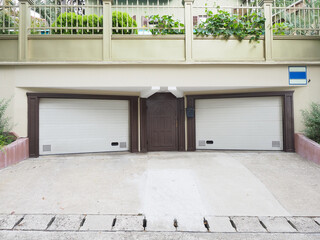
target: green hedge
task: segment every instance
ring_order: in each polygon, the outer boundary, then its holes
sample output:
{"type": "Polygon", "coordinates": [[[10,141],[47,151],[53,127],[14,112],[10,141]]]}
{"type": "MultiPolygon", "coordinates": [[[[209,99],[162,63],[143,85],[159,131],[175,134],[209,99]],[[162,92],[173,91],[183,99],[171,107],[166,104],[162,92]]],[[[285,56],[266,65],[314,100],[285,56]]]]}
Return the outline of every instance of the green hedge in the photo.
{"type": "MultiPolygon", "coordinates": [[[[115,27],[137,27],[137,24],[135,20],[127,13],[118,11],[114,11],[112,14],[112,26],[115,27]]],[[[139,32],[135,29],[127,30],[123,30],[119,29],[118,31],[115,30],[114,29],[112,33],[115,34],[132,34],[132,33],[136,34],[139,32]]]]}
{"type": "Polygon", "coordinates": [[[8,100],[1,98],[0,99],[0,151],[3,151],[4,146],[5,146],[9,144],[15,140],[14,136],[8,133],[10,132],[12,127],[10,123],[11,121],[11,119],[10,118],[6,116],[6,111],[8,107],[11,100],[10,99],[8,100]]]}
{"type": "Polygon", "coordinates": [[[307,137],[320,144],[320,104],[318,103],[312,103],[310,107],[310,110],[303,110],[302,113],[305,126],[305,128],[304,132],[307,137]]]}
{"type": "MultiPolygon", "coordinates": [[[[97,34],[102,34],[103,30],[94,29],[90,29],[90,27],[103,27],[103,16],[98,17],[98,16],[94,14],[90,15],[78,15],[75,13],[64,13],[59,15],[55,22],[52,25],[52,27],[62,27],[65,29],[52,29],[51,32],[53,34],[92,34],[92,33],[97,34]],[[67,27],[88,27],[88,29],[67,29],[67,27]]],[[[136,21],[128,14],[124,12],[116,11],[112,13],[112,27],[137,27],[136,21]]],[[[123,30],[119,29],[119,31],[113,30],[113,34],[128,34],[137,33],[137,30],[123,30]]]]}
{"type": "Polygon", "coordinates": [[[16,31],[9,31],[9,29],[4,29],[3,31],[2,27],[11,28],[15,27],[16,22],[15,22],[13,17],[11,17],[8,13],[1,11],[0,12],[0,34],[15,34],[19,33],[15,30],[16,31]]]}

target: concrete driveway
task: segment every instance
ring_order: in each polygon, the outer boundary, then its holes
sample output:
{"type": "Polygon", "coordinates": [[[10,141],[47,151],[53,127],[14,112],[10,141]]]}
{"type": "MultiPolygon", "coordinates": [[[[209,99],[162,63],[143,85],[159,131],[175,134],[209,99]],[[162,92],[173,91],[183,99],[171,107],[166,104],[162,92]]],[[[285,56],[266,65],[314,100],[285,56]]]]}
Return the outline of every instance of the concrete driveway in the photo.
{"type": "Polygon", "coordinates": [[[272,152],[157,152],[144,154],[116,153],[41,157],[37,159],[29,159],[16,165],[0,171],[0,214],[41,214],[143,214],[149,217],[156,216],[170,216],[175,217],[186,216],[320,216],[320,166],[302,159],[296,153],[272,152]]]}

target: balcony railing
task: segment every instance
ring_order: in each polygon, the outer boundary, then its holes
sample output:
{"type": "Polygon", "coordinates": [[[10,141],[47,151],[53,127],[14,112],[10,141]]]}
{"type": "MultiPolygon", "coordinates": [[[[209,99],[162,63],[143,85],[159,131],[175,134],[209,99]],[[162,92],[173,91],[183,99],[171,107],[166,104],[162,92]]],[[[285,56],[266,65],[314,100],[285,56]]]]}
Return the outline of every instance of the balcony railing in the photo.
{"type": "Polygon", "coordinates": [[[8,3],[0,5],[0,34],[10,35],[14,34],[18,34],[19,24],[19,7],[13,3],[9,4],[8,3]]]}
{"type": "Polygon", "coordinates": [[[197,0],[50,0],[38,0],[35,5],[31,0],[1,0],[0,5],[0,39],[8,40],[0,42],[0,48],[7,54],[1,54],[0,59],[7,59],[10,54],[17,54],[20,61],[49,59],[53,61],[57,59],[75,61],[82,58],[99,61],[155,60],[160,61],[223,61],[227,60],[238,61],[268,61],[282,59],[307,59],[316,60],[320,59],[317,48],[320,38],[320,25],[319,21],[320,7],[320,0],[250,0],[246,1],[238,0],[237,4],[229,5],[207,4],[203,1],[197,0]],[[300,52],[312,56],[308,57],[291,55],[287,53],[297,47],[298,39],[300,52]],[[242,40],[241,50],[235,55],[237,48],[242,40]],[[89,39],[96,41],[96,45],[89,45],[89,39]],[[59,45],[60,51],[49,51],[59,45]],[[73,46],[81,47],[81,51],[73,50],[73,46]],[[290,44],[285,44],[283,39],[290,40],[290,44]],[[168,40],[148,42],[155,39],[168,40]],[[85,53],[93,56],[86,58],[85,53]],[[229,39],[228,43],[220,40],[229,39]],[[79,42],[80,38],[88,40],[79,42]],[[249,45],[253,40],[256,44],[249,45]],[[5,46],[12,46],[10,50],[5,46]],[[91,52],[88,47],[93,48],[91,52]],[[67,40],[71,38],[73,42],[67,40]]]}
{"type": "MultiPolygon", "coordinates": [[[[114,0],[111,6],[112,13],[108,20],[112,23],[112,34],[156,35],[185,34],[185,7],[183,2],[166,0],[138,0],[134,1],[124,0],[114,0]]],[[[28,34],[41,34],[45,35],[52,34],[103,34],[103,6],[100,0],[56,1],[43,0],[29,6],[27,11],[30,18],[27,25],[28,29],[28,34]]],[[[304,0],[273,0],[272,13],[272,26],[274,35],[301,35],[320,36],[320,0],[314,0],[306,1],[304,0]]],[[[222,11],[227,12],[232,17],[236,17],[238,20],[253,13],[264,16],[264,8],[258,4],[259,1],[249,1],[238,3],[237,1],[237,5],[223,6],[213,5],[209,6],[202,1],[195,1],[192,6],[192,24],[194,28],[208,19],[208,11],[215,15],[222,11]]],[[[18,5],[1,4],[0,7],[0,34],[4,35],[17,34],[19,29],[19,17],[20,11],[18,5]]]]}
{"type": "Polygon", "coordinates": [[[273,29],[274,35],[291,35],[314,36],[320,36],[320,26],[319,22],[320,10],[320,0],[312,0],[308,1],[302,0],[296,0],[289,2],[289,4],[287,0],[274,0],[272,12],[273,29]]]}
{"type": "Polygon", "coordinates": [[[102,22],[103,14],[103,8],[99,0],[87,1],[75,1],[70,1],[60,4],[55,0],[54,2],[50,1],[43,1],[37,4],[30,5],[31,26],[27,29],[29,34],[41,34],[45,35],[50,34],[102,34],[103,26],[102,22]]]}

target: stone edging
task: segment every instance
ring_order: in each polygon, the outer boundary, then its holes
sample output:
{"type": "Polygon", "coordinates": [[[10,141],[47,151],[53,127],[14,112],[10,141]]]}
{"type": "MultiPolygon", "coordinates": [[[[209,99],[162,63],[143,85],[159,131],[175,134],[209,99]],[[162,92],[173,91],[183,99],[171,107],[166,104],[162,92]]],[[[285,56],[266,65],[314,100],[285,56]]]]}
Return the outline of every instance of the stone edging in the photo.
{"type": "Polygon", "coordinates": [[[186,218],[182,217],[174,219],[169,217],[151,218],[141,215],[108,215],[80,214],[76,215],[50,214],[20,214],[4,215],[0,215],[0,231],[35,231],[58,232],[177,232],[218,233],[313,233],[320,233],[320,217],[286,217],[280,216],[276,217],[254,216],[209,216],[204,218],[200,217],[190,217],[186,218]]]}

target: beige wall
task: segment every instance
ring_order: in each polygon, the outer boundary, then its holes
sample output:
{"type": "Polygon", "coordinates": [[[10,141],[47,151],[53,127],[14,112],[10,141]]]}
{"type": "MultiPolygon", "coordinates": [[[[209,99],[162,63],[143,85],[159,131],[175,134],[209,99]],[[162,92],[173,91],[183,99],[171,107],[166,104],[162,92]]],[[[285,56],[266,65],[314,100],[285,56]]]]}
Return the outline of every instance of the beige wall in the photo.
{"type": "Polygon", "coordinates": [[[287,40],[273,40],[272,45],[273,43],[273,52],[272,50],[273,59],[277,61],[319,61],[320,53],[320,43],[319,39],[315,40],[289,40],[285,39],[287,40]]]}
{"type": "Polygon", "coordinates": [[[301,109],[307,108],[312,101],[320,102],[320,66],[308,66],[308,78],[312,81],[306,86],[294,87],[288,85],[288,65],[211,65],[137,65],[93,66],[31,66],[1,67],[0,94],[7,97],[14,94],[14,99],[13,106],[9,113],[14,115],[15,129],[20,136],[27,136],[27,92],[46,92],[71,93],[140,95],[139,89],[145,89],[152,86],[175,86],[183,90],[187,94],[223,93],[232,92],[280,91],[283,90],[294,90],[294,103],[295,131],[299,132],[303,130],[303,126],[301,114],[301,109]]]}
{"type": "Polygon", "coordinates": [[[52,39],[40,40],[34,39],[29,41],[29,57],[30,61],[77,61],[81,60],[92,61],[102,61],[102,55],[103,51],[102,48],[102,39],[83,39],[79,40],[75,39],[52,39]]]}
{"type": "Polygon", "coordinates": [[[14,68],[2,67],[0,65],[0,98],[3,99],[12,99],[6,113],[8,117],[9,117],[13,120],[11,121],[14,122],[14,110],[15,96],[14,91],[15,87],[14,82],[14,71],[11,70],[14,68]]]}
{"type": "Polygon", "coordinates": [[[242,40],[241,42],[237,40],[213,40],[210,36],[209,38],[205,37],[199,37],[193,41],[193,59],[196,61],[264,61],[264,41],[256,42],[251,42],[248,40],[242,40]]]}
{"type": "MultiPolygon", "coordinates": [[[[27,61],[34,62],[99,62],[103,62],[103,44],[102,35],[78,35],[74,36],[68,35],[58,36],[60,35],[44,36],[41,35],[29,37],[28,46],[28,57],[27,61]]],[[[111,57],[110,61],[117,62],[132,62],[136,63],[147,62],[186,62],[184,35],[170,36],[155,36],[113,35],[110,45],[104,46],[111,49],[111,57]]],[[[192,44],[192,61],[199,62],[212,62],[216,61],[235,62],[241,61],[246,62],[265,62],[265,52],[264,39],[257,42],[250,42],[246,40],[239,41],[233,38],[228,40],[215,39],[211,37],[194,37],[192,44]]],[[[272,42],[272,61],[309,61],[320,62],[320,43],[319,39],[295,40],[289,38],[287,39],[277,39],[272,42]]],[[[18,40],[0,40],[0,62],[18,62],[18,40]]]]}
{"type": "Polygon", "coordinates": [[[99,89],[113,87],[140,87],[163,86],[192,87],[205,87],[209,86],[220,87],[249,88],[253,87],[257,88],[266,87],[288,87],[288,65],[242,65],[196,64],[167,65],[159,64],[139,64],[135,65],[127,64],[116,64],[114,65],[57,65],[19,66],[14,69],[15,75],[15,86],[23,88],[80,88],[87,89],[94,88],[99,89]]]}
{"type": "Polygon", "coordinates": [[[112,59],[116,61],[156,61],[184,61],[185,57],[184,40],[112,40],[112,59]]]}
{"type": "Polygon", "coordinates": [[[9,62],[13,62],[18,61],[18,40],[5,40],[1,39],[0,42],[0,61],[9,62]]]}

